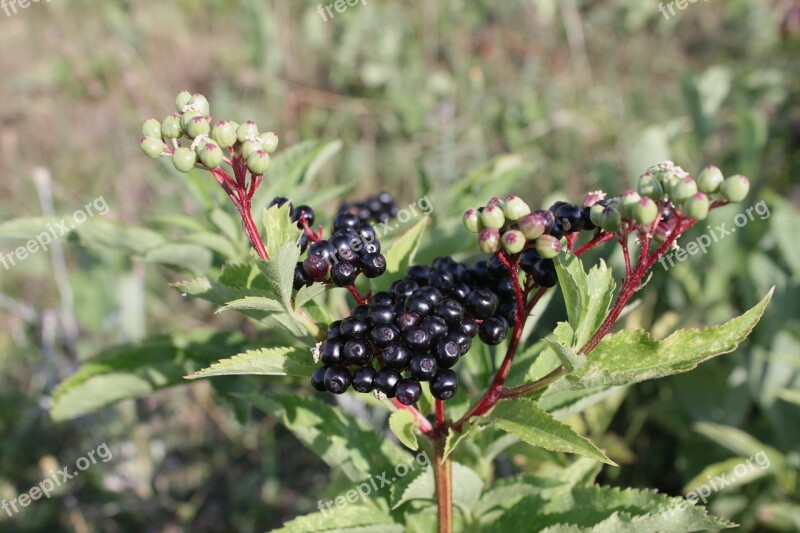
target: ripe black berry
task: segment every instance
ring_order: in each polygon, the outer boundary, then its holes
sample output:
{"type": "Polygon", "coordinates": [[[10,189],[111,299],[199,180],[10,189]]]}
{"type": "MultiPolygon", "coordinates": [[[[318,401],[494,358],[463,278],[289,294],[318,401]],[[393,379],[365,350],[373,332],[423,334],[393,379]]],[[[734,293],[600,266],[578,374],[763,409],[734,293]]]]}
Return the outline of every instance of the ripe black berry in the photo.
{"type": "Polygon", "coordinates": [[[403,299],[407,298],[413,294],[420,286],[415,281],[404,279],[393,282],[390,289],[392,293],[395,297],[399,299],[403,299]]]}
{"type": "Polygon", "coordinates": [[[341,261],[334,264],[331,270],[331,281],[336,285],[340,287],[345,287],[351,285],[355,282],[358,272],[355,266],[349,262],[341,261]]]}
{"type": "Polygon", "coordinates": [[[319,391],[323,392],[327,390],[324,382],[324,378],[327,367],[318,367],[313,371],[311,378],[311,383],[314,388],[319,391]]]}
{"type": "Polygon", "coordinates": [[[521,254],[519,264],[520,268],[527,274],[532,274],[535,263],[541,259],[541,257],[537,251],[533,248],[531,248],[526,250],[521,254]]]}
{"type": "Polygon", "coordinates": [[[435,358],[429,355],[415,355],[411,360],[409,368],[410,375],[415,378],[422,381],[430,380],[435,374],[438,368],[438,366],[435,358]]]}
{"type": "Polygon", "coordinates": [[[462,282],[459,282],[454,285],[453,289],[450,294],[452,297],[462,301],[464,300],[471,290],[470,286],[466,283],[462,282]]]}
{"type": "Polygon", "coordinates": [[[449,271],[436,269],[430,272],[428,280],[429,285],[439,290],[444,294],[449,293],[453,288],[455,281],[453,276],[449,271]]]}
{"type": "Polygon", "coordinates": [[[496,314],[506,319],[510,323],[516,322],[517,312],[518,310],[516,302],[514,299],[507,299],[502,301],[497,310],[496,314]]]}
{"type": "Polygon", "coordinates": [[[393,322],[395,318],[394,309],[392,305],[377,305],[371,304],[368,318],[370,323],[374,326],[380,324],[388,324],[393,322]]]}
{"type": "Polygon", "coordinates": [[[496,316],[486,318],[479,327],[479,338],[485,343],[489,345],[496,345],[503,341],[507,335],[508,323],[504,318],[496,316]]]}
{"type": "Polygon", "coordinates": [[[583,227],[582,209],[579,206],[567,203],[563,203],[554,211],[555,218],[560,221],[565,232],[570,233],[580,231],[583,227]]]}
{"type": "Polygon", "coordinates": [[[422,328],[413,328],[405,334],[405,342],[413,351],[425,351],[430,348],[432,340],[432,336],[430,332],[422,328]]]}
{"type": "Polygon", "coordinates": [[[452,370],[446,369],[440,369],[433,378],[430,383],[430,389],[431,393],[436,399],[443,400],[449,400],[455,395],[457,388],[457,376],[452,370]]]}
{"type": "Polygon", "coordinates": [[[345,360],[349,363],[359,366],[364,366],[368,364],[372,358],[372,352],[364,339],[351,339],[344,344],[343,353],[345,360]]]}
{"type": "Polygon", "coordinates": [[[441,337],[436,343],[435,350],[436,361],[439,367],[444,368],[449,368],[455,365],[458,361],[461,354],[461,349],[457,341],[449,337],[441,337]]]}
{"type": "Polygon", "coordinates": [[[415,313],[411,312],[402,312],[396,317],[395,323],[401,332],[406,332],[415,327],[421,322],[421,317],[415,313]]]}
{"type": "Polygon", "coordinates": [[[354,316],[351,316],[344,319],[341,323],[340,328],[342,336],[349,339],[352,338],[357,338],[364,337],[369,329],[366,322],[354,316]]]}
{"type": "Polygon", "coordinates": [[[421,285],[426,284],[430,273],[430,269],[426,266],[422,265],[416,265],[411,267],[410,267],[406,275],[406,278],[414,281],[421,285]]]}
{"type": "Polygon", "coordinates": [[[371,334],[371,340],[376,347],[383,348],[398,340],[400,335],[396,327],[390,324],[380,324],[372,329],[371,334]]]}
{"type": "Polygon", "coordinates": [[[353,373],[352,386],[355,391],[362,393],[367,393],[372,391],[373,387],[373,383],[377,372],[372,367],[363,367],[358,369],[353,373]]]}
{"type": "Polygon", "coordinates": [[[368,224],[362,224],[355,228],[361,240],[365,243],[377,242],[377,235],[375,229],[372,225],[368,224]]]}
{"type": "Polygon", "coordinates": [[[373,384],[374,389],[380,391],[390,398],[394,397],[396,392],[398,383],[401,379],[401,375],[397,371],[385,368],[377,372],[373,384]]]}
{"type": "Polygon", "coordinates": [[[433,304],[427,296],[421,293],[415,293],[405,301],[404,309],[408,312],[412,312],[420,316],[424,317],[431,313],[433,306],[433,304]]]}
{"type": "Polygon", "coordinates": [[[340,338],[342,336],[340,328],[341,324],[341,320],[337,320],[332,322],[329,327],[326,333],[326,339],[331,340],[340,338]]]}
{"type": "Polygon", "coordinates": [[[494,280],[498,281],[508,277],[508,270],[503,264],[497,255],[492,255],[487,262],[487,269],[489,277],[494,280]]]}
{"type": "Polygon", "coordinates": [[[467,296],[466,303],[467,308],[477,319],[488,319],[495,311],[498,304],[498,298],[493,292],[487,289],[479,289],[473,291],[467,296]]]}
{"type": "Polygon", "coordinates": [[[298,262],[295,267],[293,277],[293,287],[296,291],[303,287],[311,285],[313,281],[311,277],[307,275],[303,267],[303,262],[298,262]]]}
{"type": "Polygon", "coordinates": [[[398,383],[396,391],[396,396],[399,402],[405,405],[412,405],[418,401],[422,393],[422,389],[419,381],[413,378],[404,378],[398,383]]]}
{"type": "Polygon", "coordinates": [[[315,214],[312,208],[306,205],[302,205],[294,208],[292,215],[292,220],[297,222],[298,227],[302,228],[303,226],[300,220],[301,214],[304,218],[309,226],[313,225],[315,220],[315,214]]]}
{"type": "Polygon", "coordinates": [[[383,290],[372,295],[370,299],[370,305],[392,305],[394,302],[394,298],[392,294],[383,290]]]}
{"type": "Polygon", "coordinates": [[[460,329],[471,338],[473,338],[477,335],[479,326],[475,319],[469,316],[466,316],[460,325],[460,329]]]}
{"type": "Polygon", "coordinates": [[[505,277],[496,284],[493,291],[501,297],[509,297],[513,299],[515,293],[514,284],[513,280],[509,277],[505,277]]]}
{"type": "Polygon", "coordinates": [[[583,229],[589,231],[594,230],[598,227],[591,221],[590,214],[591,206],[584,206],[581,212],[581,216],[583,223],[583,229]]]}
{"type": "Polygon", "coordinates": [[[449,326],[452,326],[460,323],[464,315],[464,309],[460,302],[453,299],[445,299],[438,303],[435,308],[435,314],[444,319],[449,326]]]}
{"type": "Polygon", "coordinates": [[[432,305],[434,305],[443,299],[443,295],[441,291],[435,287],[431,286],[425,286],[427,287],[422,287],[415,292],[416,295],[424,296],[432,305]]]}
{"type": "Polygon", "coordinates": [[[341,212],[335,216],[333,223],[333,227],[335,231],[345,228],[355,228],[360,225],[361,221],[359,219],[357,215],[347,212],[341,212]]]}
{"type": "Polygon", "coordinates": [[[354,308],[351,312],[351,317],[357,318],[361,320],[366,322],[368,320],[369,306],[365,304],[360,304],[354,308]]]}
{"type": "Polygon", "coordinates": [[[534,264],[532,275],[535,282],[542,287],[554,287],[558,282],[558,278],[556,269],[552,259],[541,259],[534,264]]]}
{"type": "Polygon", "coordinates": [[[448,327],[445,321],[441,317],[435,316],[429,316],[420,321],[420,326],[430,332],[434,339],[445,335],[448,331],[448,327]]]}
{"type": "Polygon", "coordinates": [[[361,265],[364,275],[368,278],[375,278],[383,274],[386,269],[386,261],[384,256],[378,252],[366,253],[362,258],[361,265]]]}
{"type": "Polygon", "coordinates": [[[332,262],[336,252],[335,248],[328,240],[320,240],[311,244],[308,249],[308,256],[318,256],[326,259],[328,263],[332,262]]]}
{"type": "Polygon", "coordinates": [[[344,360],[343,353],[342,354],[343,343],[337,340],[324,340],[320,346],[320,361],[327,366],[331,366],[343,364],[344,360]]]}
{"type": "Polygon", "coordinates": [[[411,353],[403,346],[399,344],[390,344],[382,351],[382,359],[387,368],[394,369],[401,371],[405,369],[409,364],[412,358],[411,353]]]}
{"type": "Polygon", "coordinates": [[[327,390],[335,394],[342,394],[348,389],[352,381],[352,377],[350,373],[346,368],[339,366],[330,366],[326,371],[324,375],[324,385],[327,390]]]}
{"type": "Polygon", "coordinates": [[[467,353],[471,347],[472,343],[471,339],[467,333],[460,329],[450,331],[447,337],[457,342],[459,346],[460,350],[460,355],[463,355],[467,353]]]}
{"type": "Polygon", "coordinates": [[[323,257],[316,255],[310,255],[303,261],[303,269],[310,278],[314,280],[320,280],[324,278],[328,272],[329,264],[323,257]]]}
{"type": "MultiPolygon", "coordinates": [[[[289,201],[287,198],[283,197],[274,197],[268,205],[268,209],[270,207],[276,206],[281,207],[289,201]]],[[[290,202],[289,205],[290,212],[293,210],[292,205],[290,202]]]]}

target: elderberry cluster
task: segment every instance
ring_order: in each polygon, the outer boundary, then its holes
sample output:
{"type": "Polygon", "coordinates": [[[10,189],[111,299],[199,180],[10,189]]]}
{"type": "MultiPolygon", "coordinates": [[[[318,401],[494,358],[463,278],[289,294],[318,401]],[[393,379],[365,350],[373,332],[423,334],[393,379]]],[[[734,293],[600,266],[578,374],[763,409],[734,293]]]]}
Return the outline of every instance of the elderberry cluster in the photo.
{"type": "Polygon", "coordinates": [[[377,195],[367,197],[365,200],[352,203],[342,203],[339,208],[338,213],[351,213],[357,216],[362,223],[379,222],[385,222],[397,216],[399,209],[394,199],[390,194],[384,192],[377,195]]]}
{"type": "Polygon", "coordinates": [[[340,394],[351,388],[362,393],[372,392],[390,398],[395,397],[402,403],[408,405],[418,402],[422,392],[421,382],[428,381],[431,395],[440,400],[448,400],[454,396],[459,381],[452,368],[470,349],[475,336],[488,345],[497,345],[507,337],[510,322],[515,319],[516,309],[513,284],[505,267],[495,259],[480,262],[471,268],[450,258],[439,258],[429,267],[420,265],[411,267],[405,278],[394,282],[388,292],[379,292],[371,296],[369,303],[355,307],[347,318],[332,323],[325,339],[318,347],[318,356],[323,365],[312,375],[312,385],[318,390],[340,394]]]}
{"type": "Polygon", "coordinates": [[[295,266],[294,277],[294,286],[296,290],[316,282],[328,282],[340,287],[352,286],[361,272],[368,278],[376,278],[386,271],[386,259],[381,253],[381,246],[375,229],[372,225],[361,222],[356,214],[341,211],[333,220],[333,235],[328,239],[321,239],[309,244],[307,257],[295,266]]]}

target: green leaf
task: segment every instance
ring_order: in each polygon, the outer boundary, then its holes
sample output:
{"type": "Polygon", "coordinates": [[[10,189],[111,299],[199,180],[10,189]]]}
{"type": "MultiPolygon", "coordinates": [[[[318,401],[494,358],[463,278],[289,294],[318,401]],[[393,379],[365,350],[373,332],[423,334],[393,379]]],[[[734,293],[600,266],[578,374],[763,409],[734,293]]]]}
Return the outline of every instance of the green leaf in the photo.
{"type": "Polygon", "coordinates": [[[551,451],[573,453],[586,456],[613,466],[618,466],[612,461],[590,441],[574,432],[569,426],[557,421],[544,411],[539,408],[531,401],[524,399],[513,399],[499,402],[490,414],[483,418],[487,423],[514,435],[522,441],[534,446],[543,448],[551,451]]]}
{"type": "Polygon", "coordinates": [[[293,286],[294,269],[300,254],[300,249],[293,242],[286,242],[271,252],[271,260],[259,262],[259,267],[266,278],[270,288],[274,290],[286,312],[294,311],[291,301],[293,286]]]}
{"type": "Polygon", "coordinates": [[[326,292],[330,289],[329,285],[321,283],[315,283],[311,285],[302,287],[297,293],[295,297],[295,309],[300,309],[308,302],[320,295],[326,292]]]}
{"type": "MultiPolygon", "coordinates": [[[[453,503],[460,508],[461,512],[468,516],[471,515],[472,509],[478,501],[483,491],[484,484],[480,477],[473,470],[458,462],[452,462],[452,477],[453,503]]],[[[396,509],[405,503],[414,500],[435,500],[435,483],[433,469],[427,468],[408,481],[405,477],[393,486],[392,495],[392,509],[396,509]]]]}
{"type": "Polygon", "coordinates": [[[587,358],[584,356],[576,354],[571,348],[549,338],[545,338],[544,340],[553,351],[554,351],[564,367],[571,373],[583,366],[586,362],[587,358]]]}
{"type": "Polygon", "coordinates": [[[310,351],[301,348],[287,347],[265,348],[257,350],[250,350],[227,359],[223,359],[208,367],[185,377],[189,379],[205,378],[214,376],[251,374],[256,375],[286,375],[306,377],[312,373],[314,368],[313,361],[310,351]]]}
{"type": "Polygon", "coordinates": [[[800,405],[800,390],[794,389],[784,389],[778,392],[778,397],[787,402],[792,403],[796,405],[800,405]]]}
{"type": "Polygon", "coordinates": [[[75,230],[82,245],[103,251],[112,250],[118,250],[129,254],[144,255],[147,251],[166,244],[168,239],[155,232],[144,228],[126,226],[119,223],[97,218],[93,218],[78,226],[75,230]]]}
{"type": "Polygon", "coordinates": [[[761,442],[744,431],[734,427],[705,422],[699,422],[693,425],[693,429],[710,440],[736,454],[747,457],[753,457],[766,454],[765,458],[776,472],[783,470],[786,458],[778,450],[761,442]]]}
{"type": "Polygon", "coordinates": [[[385,274],[375,279],[371,280],[372,290],[376,292],[388,289],[392,282],[403,277],[408,268],[412,263],[428,221],[428,217],[425,216],[408,230],[390,246],[384,254],[386,258],[387,267],[385,274]]]}
{"type": "Polygon", "coordinates": [[[559,279],[559,284],[563,293],[568,315],[569,323],[573,330],[572,348],[579,349],[590,339],[606,317],[615,287],[611,271],[602,260],[589,271],[588,275],[585,273],[580,259],[570,252],[560,254],[556,267],[559,279]]]}
{"type": "Polygon", "coordinates": [[[285,394],[267,393],[243,397],[255,406],[277,417],[303,444],[316,453],[332,468],[340,470],[352,481],[362,481],[382,472],[393,472],[395,466],[402,463],[407,464],[411,455],[359,420],[346,414],[339,408],[314,399],[285,394]]]}
{"type": "MultiPolygon", "coordinates": [[[[402,525],[395,523],[392,517],[373,507],[351,504],[346,498],[341,507],[337,507],[334,500],[330,507],[324,506],[322,512],[315,513],[295,518],[285,524],[279,529],[273,530],[274,533],[312,533],[330,531],[345,533],[401,533],[405,530],[402,525]]],[[[322,502],[325,506],[329,502],[322,502]]]]}
{"type": "Polygon", "coordinates": [[[242,340],[238,334],[222,334],[210,332],[198,332],[187,335],[176,334],[151,338],[137,344],[117,347],[106,350],[82,366],[79,371],[68,378],[57,387],[52,400],[51,416],[58,421],[74,418],[120,400],[140,397],[162,388],[186,383],[183,377],[204,367],[223,356],[233,355],[241,350],[242,340]]]}
{"type": "Polygon", "coordinates": [[[452,427],[448,428],[448,433],[446,437],[444,450],[442,456],[442,460],[447,459],[455,450],[459,444],[475,431],[482,429],[478,426],[474,425],[465,425],[460,432],[455,431],[452,427]]]}
{"type": "MultiPolygon", "coordinates": [[[[769,470],[771,463],[765,463],[763,468],[750,459],[750,465],[747,462],[749,458],[745,457],[734,457],[724,461],[712,464],[707,466],[698,474],[688,482],[685,485],[682,492],[686,494],[697,491],[704,486],[711,488],[710,481],[720,480],[719,489],[726,487],[728,482],[734,484],[738,487],[770,474],[769,470]],[[744,465],[747,469],[743,475],[739,475],[735,469],[740,465],[744,465]]],[[[763,455],[765,460],[767,455],[763,455]]]]}
{"type": "Polygon", "coordinates": [[[662,341],[655,340],[646,332],[637,330],[620,332],[604,338],[590,354],[585,364],[566,378],[551,385],[545,393],[544,397],[561,391],[622,385],[645,381],[688,371],[712,357],[733,351],[749,334],[758,322],[771,298],[774,288],[754,308],[722,325],[697,329],[689,329],[678,331],[662,341]]]}
{"type": "Polygon", "coordinates": [[[274,260],[280,249],[287,245],[290,245],[298,249],[297,257],[299,257],[299,248],[296,244],[303,230],[297,227],[297,223],[292,221],[288,201],[281,206],[273,206],[264,210],[263,215],[263,223],[265,228],[266,240],[266,248],[270,258],[274,260]]]}
{"type": "Polygon", "coordinates": [[[247,297],[231,301],[217,310],[218,313],[228,310],[253,311],[260,311],[269,314],[277,312],[285,312],[282,303],[270,298],[264,297],[247,296],[247,297]]]}
{"type": "Polygon", "coordinates": [[[196,244],[176,243],[170,243],[150,249],[146,252],[142,258],[144,262],[151,263],[176,266],[197,274],[205,272],[209,269],[213,259],[212,253],[205,247],[196,244]]]}
{"type": "Polygon", "coordinates": [[[415,451],[419,449],[419,447],[415,433],[416,423],[414,416],[408,411],[403,408],[394,412],[389,418],[389,426],[391,430],[404,445],[415,451]]]}

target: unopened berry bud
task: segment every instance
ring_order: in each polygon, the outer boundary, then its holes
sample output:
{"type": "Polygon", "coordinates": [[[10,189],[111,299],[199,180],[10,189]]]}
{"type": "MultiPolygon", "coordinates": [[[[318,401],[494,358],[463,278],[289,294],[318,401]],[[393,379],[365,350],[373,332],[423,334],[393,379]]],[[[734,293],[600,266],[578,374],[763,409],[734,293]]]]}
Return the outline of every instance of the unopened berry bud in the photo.
{"type": "Polygon", "coordinates": [[[250,137],[254,138],[258,136],[258,129],[256,125],[253,121],[247,121],[239,126],[237,130],[237,137],[239,142],[243,143],[250,137]]]}
{"type": "Polygon", "coordinates": [[[559,239],[550,235],[542,235],[535,241],[535,247],[540,256],[546,259],[551,259],[557,256],[561,250],[561,243],[559,239]]]}
{"type": "Polygon", "coordinates": [[[602,214],[605,208],[604,206],[599,204],[595,204],[590,208],[589,213],[590,221],[596,226],[601,226],[601,220],[602,214]]]}
{"type": "Polygon", "coordinates": [[[251,173],[255,175],[260,175],[265,173],[269,167],[270,163],[270,156],[265,150],[258,150],[249,155],[246,161],[247,166],[251,173]]]}
{"type": "Polygon", "coordinates": [[[150,118],[143,123],[142,134],[145,137],[152,137],[161,138],[161,125],[158,120],[154,118],[150,118]]]}
{"type": "Polygon", "coordinates": [[[502,209],[497,204],[490,204],[484,208],[480,215],[480,222],[485,228],[494,229],[499,229],[505,225],[505,217],[502,209]]]}
{"type": "Polygon", "coordinates": [[[685,201],[682,205],[681,209],[687,217],[698,220],[703,220],[708,216],[710,205],[708,197],[704,193],[700,192],[685,201]]]}
{"type": "Polygon", "coordinates": [[[179,113],[183,113],[185,106],[187,106],[192,98],[192,94],[187,91],[181,91],[177,96],[175,100],[176,108],[179,113]]]}
{"type": "Polygon", "coordinates": [[[742,175],[736,175],[725,179],[721,184],[720,191],[723,197],[730,202],[738,203],[744,200],[749,192],[750,184],[748,178],[742,175]]]}
{"type": "Polygon", "coordinates": [[[527,239],[534,240],[545,233],[547,224],[547,220],[538,211],[524,216],[518,221],[518,225],[519,229],[527,239]]]}
{"type": "Polygon", "coordinates": [[[225,149],[235,144],[237,140],[236,130],[231,122],[232,121],[219,121],[214,126],[211,132],[211,137],[221,148],[225,149]]]}
{"type": "Polygon", "coordinates": [[[166,145],[160,137],[143,137],[141,141],[141,147],[144,153],[149,157],[155,159],[162,155],[166,148],[166,145]]]}
{"type": "Polygon", "coordinates": [[[483,253],[492,254],[499,251],[501,243],[499,230],[495,229],[483,229],[478,235],[478,244],[479,248],[483,253]]]}
{"type": "Polygon", "coordinates": [[[161,133],[159,136],[175,139],[180,138],[183,134],[181,123],[181,115],[176,113],[166,117],[162,122],[161,127],[161,133]]]}
{"type": "Polygon", "coordinates": [[[194,94],[191,98],[188,103],[189,107],[203,116],[207,118],[210,114],[210,108],[209,103],[205,96],[201,94],[194,94]]]}
{"type": "Polygon", "coordinates": [[[695,195],[698,191],[696,182],[690,177],[686,177],[675,183],[671,186],[670,193],[670,197],[674,204],[679,204],[695,195]]]}
{"type": "Polygon", "coordinates": [[[194,151],[187,147],[180,147],[175,150],[172,156],[173,163],[176,169],[181,172],[186,173],[193,169],[197,159],[195,151],[194,151]]]}
{"type": "Polygon", "coordinates": [[[482,229],[480,225],[478,213],[475,209],[468,209],[463,216],[463,221],[465,228],[469,231],[473,233],[478,233],[482,229]]]}
{"type": "Polygon", "coordinates": [[[223,153],[219,145],[214,141],[209,139],[198,147],[197,152],[200,161],[206,166],[210,168],[217,168],[223,161],[223,153]]]}
{"type": "Polygon", "coordinates": [[[598,225],[605,231],[608,233],[613,233],[620,229],[621,223],[621,213],[615,208],[610,206],[603,209],[598,225]]]}
{"type": "Polygon", "coordinates": [[[196,138],[202,135],[207,135],[210,131],[210,127],[207,116],[195,116],[187,123],[185,130],[188,136],[192,138],[196,138]]]}
{"type": "Polygon", "coordinates": [[[720,169],[714,166],[707,166],[700,174],[697,179],[697,185],[700,192],[707,194],[712,194],[718,192],[724,178],[723,174],[720,169]]]}
{"type": "Polygon", "coordinates": [[[486,206],[493,205],[499,206],[502,209],[504,205],[504,202],[498,197],[493,197],[487,202],[486,206]]]}
{"type": "Polygon", "coordinates": [[[644,173],[639,179],[637,186],[637,192],[642,196],[657,200],[663,198],[664,192],[661,184],[656,177],[649,173],[644,173]]]}
{"type": "Polygon", "coordinates": [[[260,142],[251,140],[245,142],[241,144],[241,153],[242,157],[246,160],[253,152],[264,149],[260,142]]]}
{"type": "Polygon", "coordinates": [[[259,136],[260,141],[264,148],[264,150],[271,154],[276,150],[279,142],[278,136],[273,132],[266,132],[259,136]]]}
{"type": "Polygon", "coordinates": [[[644,225],[649,225],[653,223],[658,215],[658,207],[655,201],[648,197],[643,197],[636,205],[633,209],[633,219],[638,223],[644,225]]]}
{"type": "Polygon", "coordinates": [[[516,221],[532,212],[531,211],[530,207],[520,198],[514,195],[511,195],[506,198],[503,208],[503,212],[506,218],[511,221],[516,221]]]}
{"type": "Polygon", "coordinates": [[[180,116],[180,124],[183,131],[187,132],[189,126],[195,118],[204,118],[203,115],[198,112],[193,110],[189,110],[180,116]]]}
{"type": "Polygon", "coordinates": [[[501,238],[504,249],[510,254],[515,254],[521,252],[524,248],[527,240],[520,230],[511,230],[504,233],[501,238]]]}
{"type": "Polygon", "coordinates": [[[641,199],[641,196],[635,191],[630,189],[625,191],[624,191],[621,197],[619,207],[621,216],[626,219],[633,219],[633,211],[641,199]]]}

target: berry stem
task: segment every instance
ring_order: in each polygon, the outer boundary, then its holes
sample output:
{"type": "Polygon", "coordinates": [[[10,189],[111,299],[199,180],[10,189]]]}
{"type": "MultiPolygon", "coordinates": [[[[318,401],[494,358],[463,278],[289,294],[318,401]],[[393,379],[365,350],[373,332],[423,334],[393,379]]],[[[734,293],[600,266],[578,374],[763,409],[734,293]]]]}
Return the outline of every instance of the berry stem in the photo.
{"type": "Polygon", "coordinates": [[[398,409],[402,409],[410,412],[414,417],[422,433],[427,435],[433,432],[433,427],[429,420],[418,410],[414,406],[402,404],[397,398],[392,398],[392,402],[398,409]]]}
{"type": "Polygon", "coordinates": [[[446,442],[445,436],[439,436],[433,440],[434,456],[434,472],[438,514],[438,533],[452,533],[453,509],[452,482],[452,461],[448,458],[446,458],[444,453],[446,442]]]}
{"type": "Polygon", "coordinates": [[[593,238],[588,242],[579,248],[574,252],[577,257],[581,255],[590,249],[611,239],[615,236],[609,233],[603,232],[598,230],[593,238]]]}
{"type": "Polygon", "coordinates": [[[366,303],[366,299],[360,294],[358,290],[355,286],[351,284],[346,287],[356,301],[357,305],[361,305],[366,303]]]}
{"type": "Polygon", "coordinates": [[[445,406],[444,401],[440,400],[435,400],[435,418],[437,427],[437,431],[444,433],[446,421],[445,406]]]}
{"type": "MultiPolygon", "coordinates": [[[[269,256],[253,219],[251,211],[251,203],[252,195],[260,182],[260,176],[254,179],[252,183],[251,192],[247,190],[244,184],[237,183],[239,176],[236,165],[232,166],[237,176],[237,181],[234,181],[229,174],[220,168],[210,169],[212,173],[228,195],[240,214],[245,231],[250,241],[261,259],[265,260],[269,260],[269,256]]],[[[234,158],[233,162],[236,163],[238,159],[234,158]]]]}
{"type": "Polygon", "coordinates": [[[562,365],[557,368],[547,375],[535,381],[524,384],[516,387],[506,388],[501,392],[501,396],[503,399],[514,398],[524,396],[546,387],[566,373],[566,368],[562,365]]]}

